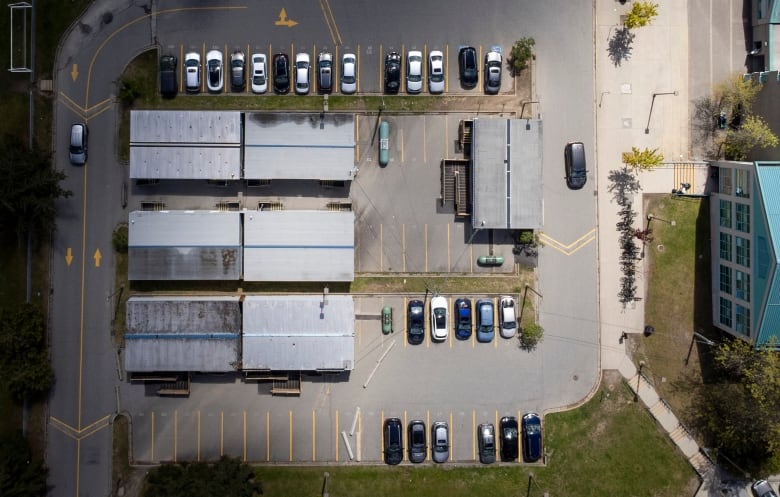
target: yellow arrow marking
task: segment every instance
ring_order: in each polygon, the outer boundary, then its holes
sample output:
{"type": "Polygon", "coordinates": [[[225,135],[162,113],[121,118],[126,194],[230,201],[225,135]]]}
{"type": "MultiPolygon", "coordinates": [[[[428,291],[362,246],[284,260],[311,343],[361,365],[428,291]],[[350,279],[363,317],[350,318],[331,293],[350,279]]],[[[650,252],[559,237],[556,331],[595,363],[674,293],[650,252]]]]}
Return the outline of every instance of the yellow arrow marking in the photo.
{"type": "Polygon", "coordinates": [[[275,21],[275,25],[279,26],[283,26],[292,27],[298,24],[298,22],[287,18],[287,14],[285,8],[282,8],[279,15],[279,19],[275,21]]]}
{"type": "Polygon", "coordinates": [[[70,266],[73,260],[72,249],[73,248],[68,247],[66,251],[66,255],[65,258],[67,266],[70,266]]]}
{"type": "Polygon", "coordinates": [[[99,249],[96,249],[95,253],[94,253],[93,257],[95,261],[95,267],[100,267],[100,262],[102,257],[101,253],[99,249]]]}
{"type": "Polygon", "coordinates": [[[78,65],[74,63],[72,66],[71,75],[73,81],[75,82],[78,77],[78,65]]]}

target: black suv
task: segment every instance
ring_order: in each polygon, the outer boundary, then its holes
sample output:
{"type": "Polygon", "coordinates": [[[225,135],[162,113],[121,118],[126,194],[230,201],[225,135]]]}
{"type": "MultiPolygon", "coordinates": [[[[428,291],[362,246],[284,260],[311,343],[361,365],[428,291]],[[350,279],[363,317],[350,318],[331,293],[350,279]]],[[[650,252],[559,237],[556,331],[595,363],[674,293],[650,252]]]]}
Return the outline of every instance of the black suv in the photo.
{"type": "Polygon", "coordinates": [[[385,93],[392,94],[397,94],[399,90],[400,86],[401,56],[396,52],[389,52],[385,58],[385,66],[384,83],[385,93]]]}
{"type": "Polygon", "coordinates": [[[396,465],[400,463],[402,459],[402,432],[403,430],[400,418],[389,418],[384,421],[383,433],[384,443],[384,460],[387,465],[396,465]]]}
{"type": "Polygon", "coordinates": [[[289,59],[285,53],[274,54],[273,61],[273,83],[274,91],[279,94],[287,94],[290,88],[289,59]]]}
{"type": "Polygon", "coordinates": [[[177,75],[177,58],[173,55],[163,55],[160,59],[160,89],[161,95],[165,98],[171,98],[175,96],[178,90],[177,75]]]}
{"type": "Polygon", "coordinates": [[[412,300],[408,302],[407,317],[407,324],[408,340],[410,344],[417,345],[423,342],[424,336],[424,322],[425,318],[424,305],[422,301],[416,300],[412,300]]]}
{"type": "Polygon", "coordinates": [[[503,417],[500,421],[499,427],[500,435],[500,452],[502,461],[509,462],[517,459],[519,450],[518,433],[518,424],[515,417],[503,417]]]}
{"type": "Polygon", "coordinates": [[[420,463],[424,461],[426,457],[427,446],[426,443],[426,432],[425,423],[420,420],[414,420],[409,423],[407,434],[408,432],[408,446],[409,460],[413,463],[420,463]]]}
{"type": "Polygon", "coordinates": [[[461,84],[464,88],[473,88],[476,86],[478,78],[478,69],[476,49],[469,46],[460,49],[458,58],[459,64],[459,73],[461,84]]]}

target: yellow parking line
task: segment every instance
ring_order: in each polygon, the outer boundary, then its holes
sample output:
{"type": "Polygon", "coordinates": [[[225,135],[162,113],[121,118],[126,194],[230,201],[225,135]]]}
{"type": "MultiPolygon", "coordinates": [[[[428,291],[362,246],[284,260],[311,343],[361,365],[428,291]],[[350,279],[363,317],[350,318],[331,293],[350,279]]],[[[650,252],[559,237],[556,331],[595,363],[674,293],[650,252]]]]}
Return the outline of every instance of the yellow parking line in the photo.
{"type": "Polygon", "coordinates": [[[494,348],[498,348],[498,342],[500,337],[500,333],[496,330],[497,326],[496,327],[497,322],[496,315],[497,317],[498,306],[497,297],[493,297],[493,306],[494,312],[493,311],[494,334],[494,348]]]}
{"type": "Polygon", "coordinates": [[[155,440],[154,436],[155,422],[155,414],[153,410],[151,413],[151,461],[154,461],[154,452],[155,446],[154,444],[155,440]]]}
{"type": "MultiPolygon", "coordinates": [[[[450,78],[446,77],[447,71],[448,66],[449,68],[448,51],[448,45],[449,44],[445,45],[445,63],[444,67],[445,79],[445,92],[447,93],[449,92],[448,87],[449,79],[450,78]]],[[[446,126],[446,122],[445,120],[445,124],[446,126]]],[[[447,136],[445,133],[445,137],[447,136]]]]}
{"type": "Polygon", "coordinates": [[[399,85],[399,94],[401,90],[401,86],[405,80],[405,65],[406,59],[405,46],[406,45],[402,44],[401,63],[400,65],[401,73],[399,85]]]}
{"type": "MultiPolygon", "coordinates": [[[[477,71],[478,79],[477,83],[479,90],[480,94],[484,94],[483,87],[482,83],[481,83],[484,76],[483,73],[485,71],[477,71]]],[[[482,51],[483,51],[482,47],[480,44],[479,51],[479,56],[478,61],[482,61],[483,59],[482,51]]]]}
{"type": "Polygon", "coordinates": [[[336,441],[335,446],[336,447],[335,458],[336,462],[340,461],[339,460],[339,412],[337,409],[335,412],[335,436],[334,440],[336,441]]]}
{"type": "Polygon", "coordinates": [[[383,224],[380,224],[380,272],[383,272],[383,224]]]}
{"type": "Polygon", "coordinates": [[[380,43],[379,50],[379,61],[378,65],[379,77],[380,85],[382,85],[382,89],[381,91],[383,94],[384,90],[384,87],[382,75],[383,69],[383,48],[381,44],[380,43]]]}
{"type": "Polygon", "coordinates": [[[423,61],[425,61],[421,64],[422,82],[422,92],[427,92],[426,77],[427,79],[427,69],[426,71],[428,61],[427,42],[424,45],[423,57],[423,61]]]}
{"type": "Polygon", "coordinates": [[[247,458],[247,441],[246,437],[247,427],[246,414],[247,416],[246,410],[244,410],[243,413],[243,461],[246,462],[247,458]]]}
{"type": "Polygon", "coordinates": [[[312,462],[316,461],[316,414],[314,410],[312,410],[312,462]]]}
{"type": "MultiPolygon", "coordinates": [[[[405,409],[404,414],[404,419],[403,428],[404,430],[408,428],[407,419],[407,412],[405,409]]],[[[406,460],[406,451],[402,449],[403,459],[404,460],[406,460]]],[[[402,436],[402,446],[406,444],[405,443],[402,436]]]]}
{"type": "Polygon", "coordinates": [[[427,138],[426,140],[427,135],[425,114],[423,114],[423,148],[424,158],[423,162],[427,164],[427,138]]]}
{"type": "Polygon", "coordinates": [[[454,435],[453,418],[452,411],[450,411],[449,416],[449,423],[450,449],[451,453],[454,454],[454,449],[455,445],[454,440],[454,435]]]}
{"type": "Polygon", "coordinates": [[[203,73],[207,72],[203,70],[203,63],[205,63],[206,59],[206,52],[205,41],[202,45],[201,64],[201,72],[200,91],[203,92],[205,91],[205,80],[207,76],[203,73]]]}
{"type": "MultiPolygon", "coordinates": [[[[407,304],[407,297],[403,297],[403,311],[404,315],[403,319],[404,329],[405,329],[408,317],[407,314],[408,305],[407,304]]],[[[405,347],[406,349],[408,340],[404,339],[403,341],[404,345],[404,349],[405,347]]]]}
{"type": "Polygon", "coordinates": [[[405,229],[405,224],[402,224],[402,262],[403,272],[406,272],[406,250],[405,229]]]}
{"type": "Polygon", "coordinates": [[[289,413],[289,461],[291,462],[293,459],[293,425],[292,410],[290,410],[289,413]]]}
{"type": "Polygon", "coordinates": [[[270,413],[268,410],[266,413],[266,461],[270,463],[270,413]]]}
{"type": "Polygon", "coordinates": [[[173,458],[173,462],[176,463],[177,461],[177,449],[178,427],[178,412],[176,409],[174,412],[174,437],[173,458]]]}
{"type": "Polygon", "coordinates": [[[497,431],[499,424],[499,415],[497,410],[496,409],[495,416],[495,424],[494,426],[497,431]]]}
{"type": "Polygon", "coordinates": [[[228,81],[229,78],[225,77],[226,72],[225,67],[229,65],[228,50],[226,43],[224,47],[223,57],[222,80],[223,78],[222,93],[227,93],[228,81]]]}
{"type": "Polygon", "coordinates": [[[473,409],[472,414],[472,459],[476,461],[476,413],[473,409]]]}
{"type": "Polygon", "coordinates": [[[427,223],[424,225],[425,229],[425,233],[424,231],[425,237],[425,272],[428,272],[428,225],[427,223]]]}
{"type": "Polygon", "coordinates": [[[220,457],[225,454],[224,453],[224,411],[221,411],[220,416],[220,457]]]}
{"type": "Polygon", "coordinates": [[[200,457],[201,435],[201,415],[200,411],[197,411],[197,450],[196,448],[197,456],[197,462],[200,462],[200,457]]]}
{"type": "Polygon", "coordinates": [[[181,94],[183,91],[184,83],[186,74],[184,70],[184,50],[183,45],[180,44],[179,68],[179,75],[180,77],[179,82],[179,86],[178,90],[181,94]]]}
{"type": "MultiPolygon", "coordinates": [[[[453,333],[448,333],[448,340],[450,349],[452,349],[454,340],[453,333]]],[[[452,297],[449,297],[447,307],[448,311],[453,308],[452,307],[452,297]]],[[[455,321],[456,317],[451,315],[450,321],[452,321],[452,323],[448,323],[448,327],[449,326],[453,324],[457,322],[455,321]]]]}
{"type": "MultiPolygon", "coordinates": [[[[356,89],[359,94],[360,91],[360,76],[359,78],[360,70],[360,45],[357,45],[356,62],[356,89]]],[[[380,67],[381,65],[381,56],[380,58],[380,67]]],[[[380,81],[381,83],[381,79],[380,77],[380,81]]]]}

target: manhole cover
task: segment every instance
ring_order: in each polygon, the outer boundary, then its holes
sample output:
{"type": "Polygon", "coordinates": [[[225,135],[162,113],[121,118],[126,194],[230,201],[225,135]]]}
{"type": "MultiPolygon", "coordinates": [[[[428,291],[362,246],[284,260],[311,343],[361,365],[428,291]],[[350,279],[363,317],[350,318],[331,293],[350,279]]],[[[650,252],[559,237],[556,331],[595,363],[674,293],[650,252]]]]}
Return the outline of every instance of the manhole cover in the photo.
{"type": "Polygon", "coordinates": [[[657,244],[657,251],[660,252],[664,252],[665,250],[665,246],[663,244],[659,244],[658,246],[657,244]]]}

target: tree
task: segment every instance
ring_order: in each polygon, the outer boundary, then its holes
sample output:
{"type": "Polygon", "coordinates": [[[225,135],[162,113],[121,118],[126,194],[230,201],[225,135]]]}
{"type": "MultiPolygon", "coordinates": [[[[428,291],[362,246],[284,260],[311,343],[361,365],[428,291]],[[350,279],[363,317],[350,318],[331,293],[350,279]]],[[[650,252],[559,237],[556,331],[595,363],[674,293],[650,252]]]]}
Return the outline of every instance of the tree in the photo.
{"type": "Polygon", "coordinates": [[[622,160],[625,165],[632,168],[635,172],[642,170],[649,170],[662,164],[664,158],[662,154],[658,152],[658,148],[651,150],[646,147],[643,151],[635,147],[632,147],[632,152],[622,152],[622,160]]]}
{"type": "Polygon", "coordinates": [[[175,464],[164,464],[152,470],[148,473],[142,497],[221,497],[225,496],[244,497],[252,497],[263,493],[261,483],[256,481],[253,469],[236,458],[223,456],[215,463],[211,464],[203,462],[175,464]]]}
{"type": "Polygon", "coordinates": [[[761,117],[753,115],[749,115],[744,120],[739,127],[727,131],[721,143],[725,158],[729,160],[743,160],[747,158],[747,154],[754,148],[765,148],[776,147],[778,144],[778,138],[761,117]]]}
{"type": "Polygon", "coordinates": [[[714,96],[714,100],[718,105],[718,112],[725,111],[731,116],[731,121],[732,125],[739,125],[742,118],[750,114],[752,110],[752,106],[762,86],[750,78],[745,79],[741,73],[735,73],[730,76],[716,85],[713,92],[714,96]]]}
{"type": "Polygon", "coordinates": [[[537,323],[533,323],[523,328],[520,338],[521,347],[527,350],[533,350],[543,339],[544,329],[537,323]]]}
{"type": "Polygon", "coordinates": [[[510,52],[510,64],[514,74],[517,74],[528,67],[528,62],[533,56],[533,48],[535,45],[535,40],[531,37],[525,37],[516,41],[510,52]]]}
{"type": "Polygon", "coordinates": [[[637,1],[632,5],[632,9],[628,13],[624,24],[626,28],[631,29],[642,27],[651,24],[654,18],[658,16],[658,9],[659,5],[648,1],[648,2],[637,1]]]}
{"type": "Polygon", "coordinates": [[[4,310],[0,315],[0,374],[4,379],[12,396],[19,402],[26,397],[47,392],[53,381],[53,371],[45,345],[45,333],[46,329],[44,317],[42,310],[33,304],[26,303],[13,310],[4,310]]]}
{"type": "Polygon", "coordinates": [[[36,149],[31,150],[16,137],[6,136],[0,139],[0,175],[3,179],[0,183],[0,232],[14,233],[18,238],[29,232],[36,234],[46,233],[53,229],[56,212],[55,201],[61,197],[66,198],[72,195],[71,192],[60,187],[60,182],[65,179],[65,174],[53,168],[47,155],[36,149]]]}
{"type": "Polygon", "coordinates": [[[48,472],[41,462],[33,459],[27,439],[22,436],[21,432],[0,436],[0,494],[4,497],[44,497],[47,493],[46,481],[48,472]]]}

